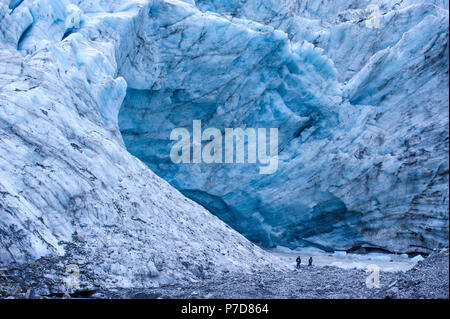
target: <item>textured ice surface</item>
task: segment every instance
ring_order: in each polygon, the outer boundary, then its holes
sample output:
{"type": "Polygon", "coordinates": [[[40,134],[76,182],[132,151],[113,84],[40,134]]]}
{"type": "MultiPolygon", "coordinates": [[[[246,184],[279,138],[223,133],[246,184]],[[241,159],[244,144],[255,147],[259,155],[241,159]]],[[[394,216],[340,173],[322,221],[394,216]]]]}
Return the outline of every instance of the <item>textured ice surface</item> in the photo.
{"type": "Polygon", "coordinates": [[[376,247],[397,252],[424,252],[448,242],[448,4],[442,1],[378,1],[380,14],[374,27],[368,1],[338,1],[332,4],[320,1],[196,1],[196,8],[171,2],[151,12],[151,26],[137,30],[143,45],[130,61],[124,76],[128,84],[127,94],[119,114],[119,124],[128,149],[184,194],[198,202],[252,240],[264,246],[282,245],[292,247],[314,245],[326,249],[348,249],[360,246],[376,247]],[[275,127],[279,129],[280,161],[278,170],[274,175],[260,176],[256,165],[238,164],[174,164],[170,161],[168,137],[172,128],[185,127],[191,131],[193,119],[202,120],[203,127],[275,127]]]}

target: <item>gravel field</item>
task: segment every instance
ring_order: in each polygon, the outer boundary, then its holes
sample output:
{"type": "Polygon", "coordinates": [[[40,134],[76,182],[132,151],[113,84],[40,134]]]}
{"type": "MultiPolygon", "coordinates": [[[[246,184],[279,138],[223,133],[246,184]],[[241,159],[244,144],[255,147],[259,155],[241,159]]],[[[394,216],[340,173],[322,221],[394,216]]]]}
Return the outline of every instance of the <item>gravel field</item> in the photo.
{"type": "MultiPolygon", "coordinates": [[[[203,278],[195,282],[151,288],[140,289],[104,289],[95,284],[95,278],[90,277],[88,273],[82,272],[82,284],[79,290],[65,291],[64,281],[60,282],[47,276],[38,276],[45,269],[45,263],[36,264],[23,268],[17,268],[4,271],[0,282],[0,297],[5,298],[136,298],[140,299],[155,298],[264,298],[297,298],[301,299],[320,298],[412,298],[416,299],[427,298],[449,298],[449,252],[448,247],[440,251],[436,251],[408,271],[388,272],[380,271],[379,282],[379,288],[375,287],[369,288],[366,283],[367,277],[371,274],[362,269],[344,269],[332,266],[302,266],[300,270],[284,271],[278,271],[261,269],[251,274],[242,274],[229,272],[205,274],[203,278]]],[[[53,278],[57,278],[57,274],[53,273],[53,278]]]]}

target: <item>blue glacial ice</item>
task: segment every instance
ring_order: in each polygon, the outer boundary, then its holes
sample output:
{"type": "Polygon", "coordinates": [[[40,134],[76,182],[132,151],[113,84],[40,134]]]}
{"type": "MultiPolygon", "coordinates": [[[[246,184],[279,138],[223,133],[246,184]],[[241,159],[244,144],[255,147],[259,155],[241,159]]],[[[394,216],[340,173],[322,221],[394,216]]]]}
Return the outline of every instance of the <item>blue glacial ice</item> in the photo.
{"type": "Polygon", "coordinates": [[[158,7],[151,16],[152,27],[139,30],[144,57],[138,52],[123,75],[128,84],[127,93],[119,114],[119,125],[128,150],[188,197],[198,202],[250,239],[266,247],[281,245],[292,248],[311,245],[329,250],[371,247],[396,252],[425,252],[448,241],[448,5],[438,1],[408,1],[400,5],[387,1],[380,3],[377,28],[366,22],[371,19],[367,1],[338,2],[332,9],[318,1],[303,6],[292,1],[196,1],[197,8],[189,7],[180,18],[173,6],[158,7]],[[169,157],[171,145],[167,138],[173,128],[184,127],[192,131],[192,120],[202,120],[203,127],[229,128],[275,127],[279,129],[279,169],[274,175],[259,175],[257,166],[249,164],[173,164],[169,157]],[[137,76],[133,66],[150,57],[153,64],[150,72],[142,69],[137,76]]]}

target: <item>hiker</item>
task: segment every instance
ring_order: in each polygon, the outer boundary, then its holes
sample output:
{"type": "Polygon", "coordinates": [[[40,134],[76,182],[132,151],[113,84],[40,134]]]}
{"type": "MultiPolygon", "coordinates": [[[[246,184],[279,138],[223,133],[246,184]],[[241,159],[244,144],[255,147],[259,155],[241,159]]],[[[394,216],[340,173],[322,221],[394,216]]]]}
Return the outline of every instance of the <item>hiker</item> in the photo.
{"type": "Polygon", "coordinates": [[[299,255],[296,260],[297,263],[296,268],[299,269],[300,269],[301,261],[301,259],[299,255]]]}
{"type": "Polygon", "coordinates": [[[312,265],[313,260],[311,256],[308,261],[308,266],[312,266],[312,265]]]}

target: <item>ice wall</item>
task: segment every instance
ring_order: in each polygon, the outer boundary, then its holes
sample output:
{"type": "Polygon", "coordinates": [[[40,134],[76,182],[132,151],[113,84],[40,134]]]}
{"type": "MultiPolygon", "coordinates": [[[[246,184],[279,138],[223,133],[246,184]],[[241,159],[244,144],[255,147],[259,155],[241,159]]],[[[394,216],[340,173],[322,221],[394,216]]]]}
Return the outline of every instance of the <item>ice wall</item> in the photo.
{"type": "Polygon", "coordinates": [[[379,15],[375,19],[369,1],[338,1],[334,4],[318,1],[196,1],[196,7],[186,5],[182,17],[175,18],[179,3],[173,2],[151,12],[152,27],[139,30],[145,54],[137,54],[126,69],[128,73],[152,52],[153,70],[138,74],[123,73],[129,85],[119,116],[119,123],[128,150],[187,196],[197,201],[252,240],[264,246],[282,245],[291,247],[313,245],[332,250],[369,246],[396,252],[424,252],[448,242],[448,5],[441,1],[377,2],[379,15]],[[246,164],[173,164],[169,157],[171,144],[168,140],[172,128],[183,127],[192,130],[193,119],[200,119],[205,127],[275,127],[279,129],[279,168],[274,175],[260,175],[257,166],[246,164]]]}

